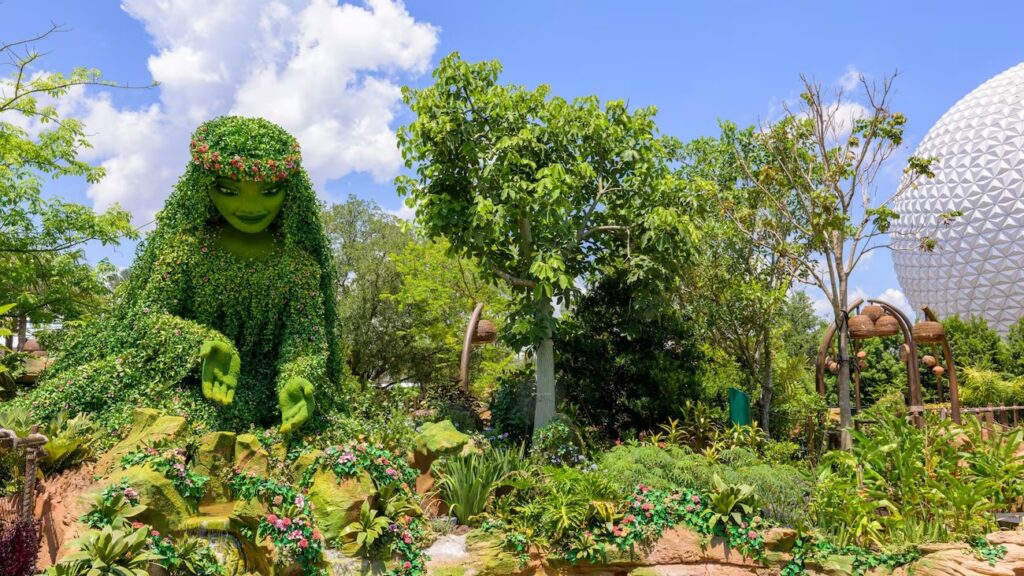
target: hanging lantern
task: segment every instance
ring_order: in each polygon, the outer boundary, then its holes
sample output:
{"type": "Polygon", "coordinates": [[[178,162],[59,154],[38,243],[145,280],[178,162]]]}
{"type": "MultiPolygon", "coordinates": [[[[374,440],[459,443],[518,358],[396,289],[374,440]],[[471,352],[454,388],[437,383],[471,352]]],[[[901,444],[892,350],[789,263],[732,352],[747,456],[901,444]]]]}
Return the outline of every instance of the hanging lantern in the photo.
{"type": "Polygon", "coordinates": [[[856,355],[858,359],[862,359],[866,358],[867,354],[868,353],[864,350],[859,350],[856,355]]]}
{"type": "Polygon", "coordinates": [[[937,365],[932,368],[933,373],[937,376],[942,376],[944,373],[944,367],[940,365],[937,365]]]}
{"type": "Polygon", "coordinates": [[[930,355],[925,355],[922,359],[923,364],[927,367],[934,367],[937,363],[936,358],[930,355]]]}
{"type": "Polygon", "coordinates": [[[919,343],[941,343],[945,338],[944,330],[940,322],[932,321],[922,321],[914,325],[912,332],[914,340],[919,343]]]}
{"type": "Polygon", "coordinates": [[[862,371],[866,370],[868,365],[866,361],[862,359],[858,361],[858,367],[860,371],[862,371]]]}
{"type": "Polygon", "coordinates": [[[475,344],[480,344],[491,343],[495,341],[497,336],[495,324],[491,320],[481,319],[477,324],[476,329],[471,340],[475,344]]]}
{"type": "Polygon", "coordinates": [[[875,334],[879,337],[886,337],[895,335],[900,332],[900,328],[899,323],[894,316],[888,315],[882,315],[875,323],[875,334]]]}
{"type": "Polygon", "coordinates": [[[881,306],[872,304],[867,306],[862,309],[862,314],[868,316],[873,322],[877,322],[878,319],[884,315],[884,310],[881,306]]]}
{"type": "Polygon", "coordinates": [[[901,361],[905,363],[908,359],[910,354],[910,350],[908,345],[905,343],[900,346],[899,351],[899,357],[901,361]]]}
{"type": "Polygon", "coordinates": [[[838,374],[839,370],[839,365],[838,363],[834,361],[830,361],[828,365],[829,372],[830,371],[833,375],[838,374]]]}
{"type": "Polygon", "coordinates": [[[848,322],[850,337],[854,339],[866,339],[876,336],[874,322],[867,316],[863,314],[859,314],[850,318],[848,322]]]}

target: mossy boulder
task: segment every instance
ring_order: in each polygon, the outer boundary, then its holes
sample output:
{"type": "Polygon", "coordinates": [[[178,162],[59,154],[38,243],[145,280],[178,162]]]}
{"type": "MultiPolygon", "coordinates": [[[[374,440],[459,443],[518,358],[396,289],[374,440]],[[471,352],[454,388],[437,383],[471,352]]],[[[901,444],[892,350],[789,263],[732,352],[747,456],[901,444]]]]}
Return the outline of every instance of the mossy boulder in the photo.
{"type": "Polygon", "coordinates": [[[226,502],[230,499],[230,490],[225,480],[234,462],[234,453],[236,441],[236,433],[220,431],[207,434],[201,438],[196,455],[195,472],[209,478],[202,501],[203,504],[226,502]]]}
{"type": "Polygon", "coordinates": [[[242,473],[247,473],[251,472],[259,476],[266,476],[269,469],[269,454],[260,444],[256,436],[252,434],[241,434],[236,437],[234,449],[234,460],[233,465],[234,469],[242,473]]]}
{"type": "Polygon", "coordinates": [[[316,462],[317,459],[323,454],[323,450],[315,449],[300,455],[292,464],[290,470],[292,482],[297,484],[301,481],[307,469],[316,462]]]}
{"type": "Polygon", "coordinates": [[[162,474],[147,465],[133,466],[110,475],[101,485],[105,487],[118,482],[125,481],[139,493],[139,501],[148,508],[136,519],[149,525],[163,533],[182,529],[187,519],[199,513],[197,505],[181,496],[171,481],[162,474]]]}
{"type": "Polygon", "coordinates": [[[420,429],[415,438],[415,448],[412,459],[415,467],[422,473],[427,473],[435,460],[443,455],[457,453],[466,447],[470,441],[470,436],[458,431],[449,419],[438,422],[424,424],[420,429]]]}
{"type": "Polygon", "coordinates": [[[144,447],[153,445],[180,437],[186,429],[186,420],[182,417],[165,415],[162,411],[148,408],[137,408],[133,414],[133,424],[126,438],[119,442],[98,460],[95,469],[97,475],[104,476],[120,468],[120,461],[126,454],[140,450],[144,447]]]}
{"type": "Polygon", "coordinates": [[[478,576],[504,576],[516,574],[532,569],[530,573],[534,573],[540,565],[534,560],[527,566],[522,566],[518,558],[504,549],[498,540],[480,530],[475,530],[468,533],[466,541],[468,551],[473,559],[467,563],[474,567],[478,576]]]}
{"type": "Polygon", "coordinates": [[[339,479],[331,469],[321,469],[314,474],[308,493],[309,501],[314,505],[313,514],[325,541],[331,541],[338,537],[347,525],[359,519],[360,508],[364,502],[372,502],[376,494],[372,479],[366,471],[352,478],[339,479]]]}

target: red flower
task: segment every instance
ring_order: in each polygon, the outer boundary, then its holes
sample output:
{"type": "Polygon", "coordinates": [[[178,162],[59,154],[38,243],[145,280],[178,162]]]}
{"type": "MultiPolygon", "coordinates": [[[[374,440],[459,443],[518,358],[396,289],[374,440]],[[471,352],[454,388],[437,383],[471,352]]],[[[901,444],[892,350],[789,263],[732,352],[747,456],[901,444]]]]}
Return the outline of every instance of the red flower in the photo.
{"type": "Polygon", "coordinates": [[[268,514],[266,517],[267,522],[271,524],[273,524],[277,523],[278,519],[278,517],[274,514],[268,514]]]}
{"type": "Polygon", "coordinates": [[[303,549],[304,549],[308,548],[309,544],[308,540],[305,538],[303,538],[299,541],[298,546],[303,549]]]}

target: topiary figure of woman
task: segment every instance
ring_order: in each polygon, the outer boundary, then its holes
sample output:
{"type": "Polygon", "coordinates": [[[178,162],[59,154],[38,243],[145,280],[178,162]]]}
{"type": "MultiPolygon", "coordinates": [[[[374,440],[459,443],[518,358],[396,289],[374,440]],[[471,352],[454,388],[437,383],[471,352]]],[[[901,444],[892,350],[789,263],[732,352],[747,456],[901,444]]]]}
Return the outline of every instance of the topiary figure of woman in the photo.
{"type": "Polygon", "coordinates": [[[336,317],[331,253],[319,217],[319,206],[301,160],[298,142],[282,128],[263,119],[226,116],[203,123],[191,140],[191,161],[157,219],[157,227],[140,247],[128,281],[119,291],[115,314],[99,323],[70,331],[60,341],[57,358],[38,388],[17,401],[30,406],[36,420],[61,410],[92,412],[112,429],[127,424],[135,406],[156,407],[187,416],[200,428],[237,430],[280,422],[280,431],[291,433],[317,413],[319,421],[337,407],[341,364],[334,334],[336,317]]]}

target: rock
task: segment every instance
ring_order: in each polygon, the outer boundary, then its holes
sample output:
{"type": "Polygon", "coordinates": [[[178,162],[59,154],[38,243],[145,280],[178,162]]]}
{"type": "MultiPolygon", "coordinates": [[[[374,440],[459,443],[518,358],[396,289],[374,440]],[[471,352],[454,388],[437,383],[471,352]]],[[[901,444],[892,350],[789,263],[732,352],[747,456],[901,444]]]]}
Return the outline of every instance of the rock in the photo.
{"type": "Polygon", "coordinates": [[[138,491],[140,503],[147,506],[147,510],[138,516],[138,520],[151,526],[162,533],[182,529],[186,519],[198,513],[198,507],[181,496],[171,481],[160,472],[153,470],[149,465],[131,467],[113,474],[102,483],[102,487],[125,480],[131,487],[138,491]]]}
{"type": "Polygon", "coordinates": [[[851,576],[853,573],[853,564],[855,557],[851,555],[833,555],[824,558],[818,561],[805,561],[805,567],[808,573],[813,576],[819,575],[836,576],[851,576]]]}
{"type": "Polygon", "coordinates": [[[777,552],[790,552],[795,544],[797,533],[794,529],[776,527],[768,530],[764,533],[764,540],[766,550],[777,552]]]}
{"type": "Polygon", "coordinates": [[[139,450],[144,447],[158,444],[179,437],[185,429],[187,421],[183,417],[163,415],[162,411],[146,408],[139,408],[134,411],[132,427],[126,438],[118,443],[98,460],[94,470],[97,475],[104,476],[121,468],[121,460],[126,454],[139,450]]]}
{"type": "Polygon", "coordinates": [[[294,462],[291,467],[291,477],[293,482],[298,484],[301,480],[308,467],[315,463],[318,458],[323,454],[322,450],[317,449],[301,454],[294,462]]]}
{"type": "Polygon", "coordinates": [[[679,526],[666,531],[651,549],[642,554],[633,564],[650,566],[657,565],[698,564],[714,563],[747,566],[753,566],[757,563],[750,558],[746,558],[738,551],[728,547],[724,538],[717,537],[711,538],[706,547],[701,547],[701,536],[695,532],[679,526]]]}
{"type": "Polygon", "coordinates": [[[260,444],[256,436],[252,434],[241,434],[236,437],[234,452],[234,468],[242,473],[247,473],[251,472],[259,476],[267,476],[269,468],[269,454],[260,444]]]}
{"type": "Polygon", "coordinates": [[[423,424],[414,440],[415,444],[415,450],[413,454],[413,465],[422,473],[428,473],[433,462],[442,455],[455,453],[464,448],[470,440],[469,436],[457,430],[449,420],[444,420],[439,422],[423,424]]]}
{"type": "Polygon", "coordinates": [[[347,525],[359,519],[361,506],[365,502],[372,502],[377,492],[369,474],[364,471],[354,478],[339,479],[331,469],[321,469],[314,474],[308,493],[309,501],[314,505],[313,514],[325,541],[331,541],[338,537],[347,525]]]}
{"type": "Polygon", "coordinates": [[[202,504],[207,504],[219,502],[227,502],[230,498],[230,489],[224,480],[230,472],[234,459],[234,452],[236,441],[236,435],[232,432],[213,432],[203,436],[200,440],[200,444],[196,455],[195,472],[210,478],[206,485],[206,491],[202,500],[202,504]]]}
{"type": "Polygon", "coordinates": [[[463,565],[473,566],[479,576],[506,576],[524,573],[535,573],[540,567],[539,558],[532,554],[526,566],[521,566],[517,558],[503,549],[500,543],[481,531],[475,530],[466,535],[467,549],[472,558],[463,565]]]}

